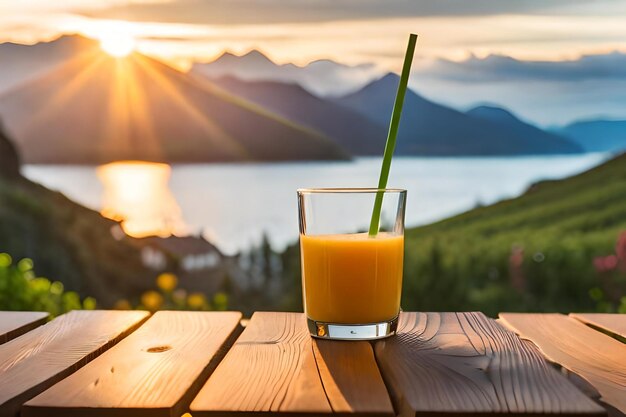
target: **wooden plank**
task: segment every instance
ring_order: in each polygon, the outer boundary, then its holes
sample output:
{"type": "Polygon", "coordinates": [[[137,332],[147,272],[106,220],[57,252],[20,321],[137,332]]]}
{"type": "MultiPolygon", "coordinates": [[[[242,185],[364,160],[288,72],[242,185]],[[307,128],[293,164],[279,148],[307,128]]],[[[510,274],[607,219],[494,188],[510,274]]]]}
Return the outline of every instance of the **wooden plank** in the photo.
{"type": "Polygon", "coordinates": [[[0,311],[0,344],[5,343],[45,323],[49,315],[47,312],[10,311],[0,311]]]}
{"type": "Polygon", "coordinates": [[[571,313],[570,316],[588,325],[595,327],[612,335],[620,337],[622,342],[626,341],[626,314],[613,314],[591,313],[571,313]]]}
{"type": "Polygon", "coordinates": [[[324,392],[314,359],[311,340],[302,315],[285,313],[254,313],[246,328],[191,404],[190,409],[194,417],[205,415],[225,415],[259,412],[286,412],[294,415],[313,413],[330,413],[331,409],[324,392]]]}
{"type": "Polygon", "coordinates": [[[460,415],[521,415],[556,414],[572,416],[593,415],[604,415],[605,411],[577,389],[544,360],[537,348],[531,343],[524,341],[481,313],[402,313],[397,336],[376,342],[375,347],[376,358],[400,416],[433,415],[447,416],[460,415]]]}
{"type": "Polygon", "coordinates": [[[575,373],[585,379],[600,393],[600,400],[626,414],[626,345],[583,324],[569,317],[559,314],[540,314],[500,313],[502,322],[518,333],[523,338],[530,340],[535,343],[548,359],[575,373]]]}
{"type": "Polygon", "coordinates": [[[254,313],[246,328],[190,406],[192,416],[239,416],[260,413],[274,413],[285,416],[308,416],[312,414],[328,414],[332,412],[355,415],[393,415],[393,411],[382,380],[376,370],[376,363],[369,344],[365,342],[339,342],[317,341],[314,348],[313,340],[309,335],[304,315],[299,313],[263,313],[254,313]]]}
{"type": "Polygon", "coordinates": [[[323,386],[332,409],[334,413],[344,413],[368,415],[395,416],[394,410],[385,385],[377,365],[371,344],[366,342],[342,341],[334,341],[313,339],[314,354],[323,386]]]}
{"type": "Polygon", "coordinates": [[[236,337],[242,313],[234,312],[199,312],[159,311],[136,331],[83,368],[25,404],[22,410],[22,417],[67,416],[167,416],[178,417],[185,412],[190,402],[236,337]]]}
{"type": "Polygon", "coordinates": [[[87,363],[139,326],[148,316],[148,312],[132,311],[74,311],[58,317],[54,320],[0,346],[0,417],[17,415],[22,404],[40,393],[87,363]]]}

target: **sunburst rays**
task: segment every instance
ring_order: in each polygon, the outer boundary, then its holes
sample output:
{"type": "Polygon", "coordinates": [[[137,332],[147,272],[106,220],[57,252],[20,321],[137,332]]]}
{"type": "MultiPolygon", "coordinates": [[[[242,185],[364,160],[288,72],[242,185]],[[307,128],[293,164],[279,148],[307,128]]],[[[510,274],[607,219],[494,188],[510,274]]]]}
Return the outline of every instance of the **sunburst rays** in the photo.
{"type": "MultiPolygon", "coordinates": [[[[28,137],[28,129],[37,129],[41,123],[45,123],[47,118],[53,117],[53,114],[61,109],[86,85],[102,63],[107,58],[103,54],[94,51],[90,51],[71,60],[66,66],[70,70],[77,69],[76,75],[70,82],[65,84],[62,88],[57,90],[38,108],[30,115],[29,123],[25,124],[24,132],[19,132],[19,134],[28,137]]],[[[51,82],[47,76],[38,81],[45,83],[51,82]]]]}
{"type": "Polygon", "coordinates": [[[222,129],[208,116],[204,112],[197,108],[195,104],[187,99],[168,78],[155,68],[152,61],[140,55],[133,56],[136,60],[137,64],[141,66],[149,77],[151,81],[158,85],[176,105],[181,107],[183,111],[195,120],[202,128],[206,134],[207,142],[213,142],[213,145],[222,148],[227,145],[233,158],[248,158],[248,151],[222,129]]]}
{"type": "MultiPolygon", "coordinates": [[[[83,129],[87,133],[76,146],[89,155],[102,155],[96,160],[111,161],[111,154],[116,159],[142,159],[160,162],[177,158],[175,154],[183,149],[200,149],[219,160],[252,160],[250,151],[221,126],[220,120],[213,116],[211,110],[213,105],[221,106],[223,99],[178,71],[135,52],[123,58],[111,57],[96,47],[88,53],[77,57],[38,81],[37,93],[42,101],[21,125],[24,131],[18,132],[20,136],[39,138],[36,132],[47,131],[53,126],[75,132],[83,129]],[[69,111],[75,120],[70,124],[60,122],[69,111]]],[[[241,107],[226,100],[222,105],[241,107]]]]}

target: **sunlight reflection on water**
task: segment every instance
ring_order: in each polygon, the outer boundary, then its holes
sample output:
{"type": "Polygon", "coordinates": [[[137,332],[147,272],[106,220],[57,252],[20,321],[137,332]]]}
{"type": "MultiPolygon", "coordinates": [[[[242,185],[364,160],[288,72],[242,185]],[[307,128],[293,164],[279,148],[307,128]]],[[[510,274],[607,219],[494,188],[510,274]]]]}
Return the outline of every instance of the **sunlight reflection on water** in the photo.
{"type": "Polygon", "coordinates": [[[151,235],[166,236],[185,233],[188,229],[183,220],[181,209],[169,188],[169,181],[171,173],[171,168],[168,164],[133,161],[122,161],[99,166],[96,171],[98,177],[104,187],[104,191],[101,214],[106,217],[120,221],[125,232],[132,236],[139,237],[151,235]]]}
{"type": "MultiPolygon", "coordinates": [[[[202,235],[228,254],[233,254],[259,243],[263,232],[267,233],[275,248],[281,250],[298,239],[297,201],[295,190],[299,187],[361,187],[376,184],[380,169],[380,158],[359,158],[352,162],[325,162],[266,164],[177,164],[170,167],[166,165],[146,163],[125,163],[112,164],[96,169],[88,166],[54,165],[26,165],[24,170],[26,177],[66,194],[70,198],[93,209],[119,216],[125,213],[129,229],[136,230],[132,223],[147,225],[140,228],[142,235],[153,229],[162,234],[187,232],[202,235]],[[131,177],[145,168],[128,169],[136,165],[161,167],[161,173],[150,174],[147,184],[131,185],[141,181],[131,177]],[[130,203],[115,194],[130,193],[130,203]],[[122,172],[107,166],[126,167],[122,172]],[[109,180],[109,172],[116,172],[115,179],[109,180]],[[147,203],[140,200],[146,195],[147,203]]],[[[506,158],[437,158],[413,157],[395,158],[390,178],[390,185],[408,190],[406,225],[410,227],[435,221],[471,208],[479,203],[486,204],[521,194],[536,180],[561,178],[583,171],[609,158],[609,154],[596,153],[579,155],[506,158]]]]}

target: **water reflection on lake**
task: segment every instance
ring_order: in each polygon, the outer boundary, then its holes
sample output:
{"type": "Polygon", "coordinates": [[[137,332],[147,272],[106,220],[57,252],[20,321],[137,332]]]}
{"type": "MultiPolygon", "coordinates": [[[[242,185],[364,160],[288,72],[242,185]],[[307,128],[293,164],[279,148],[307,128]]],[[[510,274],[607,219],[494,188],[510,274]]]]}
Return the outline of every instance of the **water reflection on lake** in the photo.
{"type": "Polygon", "coordinates": [[[131,236],[140,237],[152,235],[165,236],[184,233],[188,230],[183,221],[181,210],[168,185],[171,174],[171,168],[167,164],[130,161],[124,161],[107,164],[97,167],[96,173],[104,188],[102,200],[101,214],[106,217],[120,221],[125,232],[131,236]]]}
{"type": "MultiPolygon", "coordinates": [[[[352,162],[329,162],[258,164],[193,164],[169,165],[146,163],[116,163],[97,168],[85,166],[26,166],[24,172],[27,177],[66,194],[69,198],[112,217],[124,219],[127,232],[137,235],[156,233],[162,235],[184,231],[201,234],[228,254],[247,249],[259,241],[263,232],[267,233],[273,245],[279,249],[298,239],[296,192],[297,187],[367,187],[377,183],[381,163],[380,158],[360,158],[352,162]]],[[[607,154],[586,154],[582,155],[505,158],[396,158],[391,169],[390,186],[408,189],[406,224],[410,226],[431,222],[471,208],[478,203],[487,204],[522,193],[532,182],[542,179],[562,178],[584,170],[606,159],[607,154]]]]}

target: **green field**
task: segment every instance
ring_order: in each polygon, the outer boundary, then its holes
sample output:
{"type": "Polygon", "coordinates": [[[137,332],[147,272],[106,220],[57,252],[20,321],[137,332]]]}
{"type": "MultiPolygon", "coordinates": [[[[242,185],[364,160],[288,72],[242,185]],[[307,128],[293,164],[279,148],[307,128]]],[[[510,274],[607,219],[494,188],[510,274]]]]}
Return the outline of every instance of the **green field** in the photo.
{"type": "Polygon", "coordinates": [[[582,174],[561,181],[546,181],[534,185],[520,197],[470,211],[437,223],[407,231],[403,308],[410,310],[480,310],[492,315],[502,311],[574,311],[589,310],[614,311],[626,307],[626,262],[623,252],[620,265],[610,272],[598,272],[594,267],[594,258],[615,254],[618,236],[626,230],[626,153],[582,174]]]}

